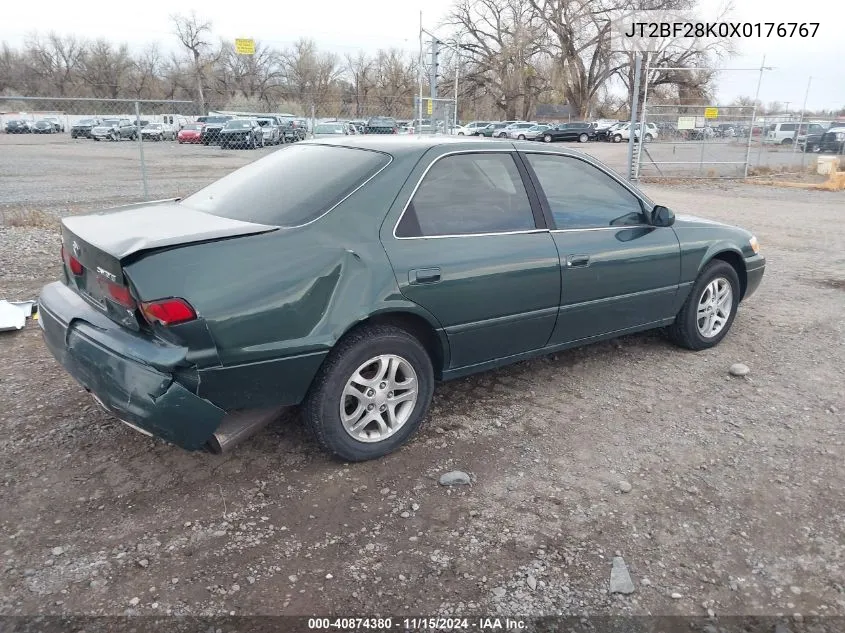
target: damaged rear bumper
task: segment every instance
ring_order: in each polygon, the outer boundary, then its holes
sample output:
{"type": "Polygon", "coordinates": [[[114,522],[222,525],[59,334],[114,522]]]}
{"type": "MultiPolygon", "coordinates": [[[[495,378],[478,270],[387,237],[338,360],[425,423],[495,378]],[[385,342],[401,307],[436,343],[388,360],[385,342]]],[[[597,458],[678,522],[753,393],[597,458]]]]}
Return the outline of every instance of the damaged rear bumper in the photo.
{"type": "Polygon", "coordinates": [[[185,360],[186,349],[146,338],[120,326],[92,307],[63,283],[55,282],[44,287],[39,298],[39,320],[47,347],[64,368],[109,411],[119,419],[188,450],[197,450],[204,447],[223,419],[225,412],[210,402],[196,395],[174,380],[172,372],[185,360]]]}

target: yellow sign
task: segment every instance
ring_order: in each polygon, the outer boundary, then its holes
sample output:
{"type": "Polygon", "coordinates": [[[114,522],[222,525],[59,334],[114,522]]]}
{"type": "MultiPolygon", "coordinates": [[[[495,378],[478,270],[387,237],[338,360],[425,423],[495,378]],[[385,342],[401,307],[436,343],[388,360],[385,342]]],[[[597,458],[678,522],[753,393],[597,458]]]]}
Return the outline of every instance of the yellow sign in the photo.
{"type": "Polygon", "coordinates": [[[235,48],[237,54],[246,55],[255,55],[255,41],[251,38],[235,38],[235,48]]]}
{"type": "Polygon", "coordinates": [[[718,108],[714,107],[706,107],[704,115],[705,119],[714,119],[718,118],[718,108]]]}
{"type": "Polygon", "coordinates": [[[427,114],[431,115],[433,112],[433,99],[428,99],[427,102],[427,114]]]}

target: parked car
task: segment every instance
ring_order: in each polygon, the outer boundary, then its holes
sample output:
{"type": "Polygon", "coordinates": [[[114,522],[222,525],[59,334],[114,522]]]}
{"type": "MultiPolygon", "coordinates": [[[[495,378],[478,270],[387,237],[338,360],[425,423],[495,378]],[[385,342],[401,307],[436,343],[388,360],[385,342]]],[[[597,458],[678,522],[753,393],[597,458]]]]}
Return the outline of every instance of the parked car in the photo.
{"type": "Polygon", "coordinates": [[[409,122],[407,129],[409,134],[421,134],[444,133],[446,132],[446,123],[441,120],[433,120],[428,118],[419,120],[415,119],[409,122]]]}
{"type": "Polygon", "coordinates": [[[142,140],[164,141],[165,140],[175,140],[177,133],[171,125],[162,123],[149,123],[141,129],[141,136],[142,140]]]}
{"type": "Polygon", "coordinates": [[[544,131],[541,138],[543,142],[548,143],[559,141],[577,141],[583,143],[596,139],[596,131],[594,127],[586,122],[575,122],[571,123],[567,123],[552,127],[544,131]]]}
{"type": "Polygon", "coordinates": [[[396,120],[391,117],[371,117],[367,122],[364,132],[366,134],[398,134],[398,126],[396,120]]]}
{"type": "Polygon", "coordinates": [[[517,139],[524,136],[523,132],[535,126],[536,122],[519,122],[510,124],[498,133],[498,137],[503,138],[510,138],[517,139]]]}
{"type": "Polygon", "coordinates": [[[231,147],[238,149],[255,149],[258,147],[264,147],[264,136],[262,128],[256,119],[238,118],[227,122],[219,134],[219,143],[222,149],[226,149],[231,147]]]}
{"type": "Polygon", "coordinates": [[[70,132],[71,138],[91,138],[91,130],[102,122],[97,118],[89,118],[87,119],[83,119],[72,126],[70,132]]]}
{"type": "Polygon", "coordinates": [[[517,130],[515,135],[513,137],[519,140],[540,140],[542,137],[544,132],[552,127],[552,126],[545,124],[535,124],[528,128],[517,130]]]}
{"type": "Polygon", "coordinates": [[[118,141],[124,139],[137,140],[138,136],[137,126],[128,119],[115,119],[102,120],[99,125],[93,127],[91,131],[91,137],[97,141],[105,139],[112,141],[118,141]]]}
{"type": "Polygon", "coordinates": [[[177,134],[177,141],[181,144],[197,144],[201,143],[201,132],[203,124],[201,123],[187,123],[177,134]]]}
{"type": "Polygon", "coordinates": [[[31,133],[33,130],[33,124],[27,120],[21,119],[13,119],[6,122],[5,129],[6,133],[10,134],[31,133]]]}
{"type": "Polygon", "coordinates": [[[313,133],[313,138],[331,138],[345,136],[350,134],[349,129],[345,123],[341,122],[324,122],[316,124],[313,133]]]}
{"type": "MultiPolygon", "coordinates": [[[[631,125],[629,121],[626,123],[622,123],[612,129],[608,135],[607,140],[618,143],[624,140],[630,140],[630,135],[631,125]]],[[[646,122],[646,133],[644,139],[646,142],[650,142],[659,136],[657,126],[653,123],[646,122]]],[[[635,139],[638,139],[642,123],[637,123],[635,130],[635,139]]]]}
{"type": "Polygon", "coordinates": [[[106,410],[133,427],[189,449],[211,447],[223,452],[270,418],[249,413],[302,403],[302,419],[323,448],[347,462],[381,457],[407,442],[427,415],[436,380],[448,380],[573,347],[653,328],[666,328],[673,342],[695,351],[714,347],[730,332],[740,303],[756,292],[766,263],[751,232],[708,220],[674,214],[591,157],[552,145],[539,150],[491,141],[459,141],[437,137],[399,139],[393,143],[367,136],[301,143],[257,160],[183,199],[140,204],[61,220],[63,279],[44,286],[37,305],[44,341],[55,358],[106,410]],[[297,184],[279,195],[279,181],[297,184]]]}
{"type": "Polygon", "coordinates": [[[488,121],[472,121],[461,127],[464,129],[457,131],[457,135],[462,135],[473,136],[478,135],[479,131],[489,125],[491,123],[488,121]]]}
{"type": "Polygon", "coordinates": [[[270,146],[277,145],[283,142],[283,137],[280,122],[276,117],[262,117],[257,119],[258,124],[262,129],[264,144],[270,146]]]}
{"type": "Polygon", "coordinates": [[[617,122],[606,128],[596,128],[596,140],[603,141],[607,141],[612,140],[613,132],[626,124],[623,122],[617,122]]]}
{"type": "Polygon", "coordinates": [[[845,125],[841,124],[835,124],[825,132],[821,137],[819,143],[819,152],[824,153],[829,152],[839,154],[845,154],[845,125]]]}
{"type": "Polygon", "coordinates": [[[790,145],[794,142],[798,132],[799,122],[786,122],[773,124],[766,132],[763,141],[764,144],[773,144],[790,145]]]}
{"type": "Polygon", "coordinates": [[[57,132],[55,126],[52,122],[45,119],[37,120],[32,127],[32,133],[41,134],[52,134],[57,132]]]}
{"type": "Polygon", "coordinates": [[[818,151],[822,135],[828,130],[830,126],[826,124],[825,125],[814,123],[802,126],[796,138],[797,147],[804,152],[814,152],[818,151]]]}
{"type": "Polygon", "coordinates": [[[60,133],[65,133],[65,125],[63,121],[59,117],[53,116],[49,116],[44,118],[44,120],[49,121],[53,125],[55,132],[60,133]]]}
{"type": "Polygon", "coordinates": [[[290,143],[304,140],[307,138],[308,130],[307,120],[291,115],[280,116],[282,126],[281,130],[284,143],[290,143]]]}
{"type": "Polygon", "coordinates": [[[496,136],[505,128],[509,125],[509,123],[503,122],[492,122],[487,126],[483,128],[479,128],[477,132],[476,131],[476,136],[483,136],[489,138],[496,136]]]}
{"type": "Polygon", "coordinates": [[[732,138],[736,135],[735,128],[734,124],[723,123],[718,125],[714,128],[715,136],[719,138],[732,138]]]}
{"type": "Polygon", "coordinates": [[[226,123],[234,119],[234,117],[227,115],[204,116],[203,126],[201,132],[201,141],[204,145],[219,144],[221,132],[226,123]]]}
{"type": "Polygon", "coordinates": [[[708,125],[704,125],[704,126],[686,130],[686,140],[693,141],[709,140],[716,137],[717,135],[713,128],[708,125]]]}

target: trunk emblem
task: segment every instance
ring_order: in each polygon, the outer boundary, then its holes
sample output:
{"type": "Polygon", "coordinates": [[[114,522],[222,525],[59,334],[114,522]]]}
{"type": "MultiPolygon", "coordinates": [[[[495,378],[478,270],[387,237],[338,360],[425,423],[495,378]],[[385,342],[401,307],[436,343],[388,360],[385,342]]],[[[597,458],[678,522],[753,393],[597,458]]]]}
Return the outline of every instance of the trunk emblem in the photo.
{"type": "Polygon", "coordinates": [[[117,282],[117,276],[110,272],[100,267],[96,268],[97,273],[105,277],[113,282],[117,282]]]}
{"type": "Polygon", "coordinates": [[[72,249],[75,257],[79,258],[81,251],[81,249],[79,245],[76,241],[73,241],[72,245],[72,249]]]}

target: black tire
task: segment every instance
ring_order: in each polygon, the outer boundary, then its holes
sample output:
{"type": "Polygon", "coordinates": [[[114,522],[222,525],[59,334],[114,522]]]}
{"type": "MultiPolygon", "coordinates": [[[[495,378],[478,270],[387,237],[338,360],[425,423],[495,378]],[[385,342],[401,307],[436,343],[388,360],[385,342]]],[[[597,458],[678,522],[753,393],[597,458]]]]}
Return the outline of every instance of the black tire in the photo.
{"type": "Polygon", "coordinates": [[[524,134],[520,134],[518,137],[518,140],[526,140],[526,138],[524,134]]]}
{"type": "Polygon", "coordinates": [[[792,145],[793,140],[790,138],[784,138],[781,142],[782,145],[792,145]]]}
{"type": "Polygon", "coordinates": [[[578,138],[578,142],[582,143],[586,143],[589,139],[589,138],[588,134],[584,133],[582,133],[578,138]]]}
{"type": "Polygon", "coordinates": [[[615,134],[612,138],[612,142],[617,143],[621,142],[622,138],[623,137],[619,134],[615,134]]]}
{"type": "Polygon", "coordinates": [[[552,141],[553,140],[551,135],[547,134],[543,136],[543,141],[547,143],[551,143],[552,141]]]}
{"type": "Polygon", "coordinates": [[[668,329],[668,333],[671,340],[678,345],[696,351],[710,348],[718,344],[728,333],[736,315],[741,293],[739,278],[735,269],[725,261],[716,259],[709,262],[701,271],[675,321],[668,329]],[[696,319],[698,304],[709,283],[720,277],[725,279],[730,283],[733,296],[731,311],[727,321],[720,331],[714,337],[703,337],[699,331],[696,319]]]}
{"type": "Polygon", "coordinates": [[[433,393],[434,381],[431,359],[421,343],[403,329],[393,326],[366,326],[350,333],[337,344],[321,367],[311,386],[304,402],[303,415],[306,426],[321,447],[328,452],[344,460],[355,462],[378,458],[388,454],[403,445],[420,427],[428,411],[433,393]],[[359,367],[368,360],[382,354],[393,354],[406,359],[417,375],[418,397],[410,416],[398,430],[384,440],[375,442],[363,442],[354,438],[344,429],[340,414],[341,399],[347,381],[359,367]]]}

